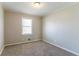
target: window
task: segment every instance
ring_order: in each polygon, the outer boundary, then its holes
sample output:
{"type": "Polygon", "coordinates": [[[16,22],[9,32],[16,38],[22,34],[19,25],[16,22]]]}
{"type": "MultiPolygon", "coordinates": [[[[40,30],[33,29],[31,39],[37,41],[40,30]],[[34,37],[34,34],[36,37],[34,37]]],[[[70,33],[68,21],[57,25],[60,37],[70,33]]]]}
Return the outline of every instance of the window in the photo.
{"type": "Polygon", "coordinates": [[[30,19],[22,18],[22,33],[23,35],[28,34],[32,34],[32,19],[30,19]]]}

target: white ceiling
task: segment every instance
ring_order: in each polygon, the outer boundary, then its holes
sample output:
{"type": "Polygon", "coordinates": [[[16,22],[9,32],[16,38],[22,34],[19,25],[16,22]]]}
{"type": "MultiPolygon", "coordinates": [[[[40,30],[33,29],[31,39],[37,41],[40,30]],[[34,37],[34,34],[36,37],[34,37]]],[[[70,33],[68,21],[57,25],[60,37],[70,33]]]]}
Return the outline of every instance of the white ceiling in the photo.
{"type": "Polygon", "coordinates": [[[59,9],[62,8],[63,8],[74,5],[75,4],[77,3],[75,2],[76,3],[72,2],[74,3],[68,2],[41,2],[41,3],[43,6],[39,8],[36,8],[32,7],[32,4],[31,6],[32,2],[4,2],[2,3],[4,8],[4,9],[9,10],[11,10],[17,12],[25,13],[33,15],[44,16],[59,9]]]}

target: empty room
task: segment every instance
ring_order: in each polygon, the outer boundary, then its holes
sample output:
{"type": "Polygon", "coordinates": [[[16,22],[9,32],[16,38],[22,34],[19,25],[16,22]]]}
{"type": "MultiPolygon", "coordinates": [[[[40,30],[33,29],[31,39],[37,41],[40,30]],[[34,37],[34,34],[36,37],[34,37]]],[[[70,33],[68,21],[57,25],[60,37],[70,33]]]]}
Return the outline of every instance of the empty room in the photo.
{"type": "Polygon", "coordinates": [[[0,55],[3,56],[79,56],[79,3],[77,2],[0,2],[0,55]]]}

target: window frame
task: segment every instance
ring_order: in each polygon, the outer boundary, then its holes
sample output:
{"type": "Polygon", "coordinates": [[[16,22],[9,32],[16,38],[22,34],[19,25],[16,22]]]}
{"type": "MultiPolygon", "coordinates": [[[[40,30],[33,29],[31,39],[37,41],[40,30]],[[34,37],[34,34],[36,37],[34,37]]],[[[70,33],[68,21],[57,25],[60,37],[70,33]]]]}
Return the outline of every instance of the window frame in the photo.
{"type": "Polygon", "coordinates": [[[22,35],[32,35],[33,33],[32,33],[32,24],[33,22],[32,22],[32,19],[29,18],[22,17],[22,35]],[[25,20],[31,20],[31,26],[25,26],[23,25],[23,21],[25,19],[25,20]],[[31,29],[30,29],[31,31],[29,33],[27,32],[24,33],[24,30],[23,29],[25,27],[27,28],[30,27],[31,29]],[[31,33],[30,33],[31,32],[31,33]]]}

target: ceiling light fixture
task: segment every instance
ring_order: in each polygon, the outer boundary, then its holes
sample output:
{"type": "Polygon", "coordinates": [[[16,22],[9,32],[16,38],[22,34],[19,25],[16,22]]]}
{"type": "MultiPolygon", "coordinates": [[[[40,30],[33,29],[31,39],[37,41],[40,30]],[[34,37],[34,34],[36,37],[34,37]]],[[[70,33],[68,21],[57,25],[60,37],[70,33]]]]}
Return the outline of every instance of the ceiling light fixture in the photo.
{"type": "Polygon", "coordinates": [[[35,2],[31,4],[33,5],[32,6],[37,8],[41,7],[41,3],[39,2],[35,2]]]}

